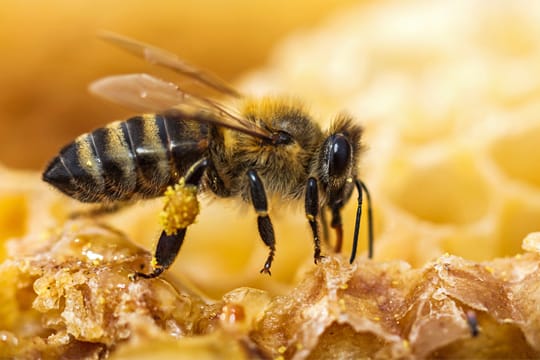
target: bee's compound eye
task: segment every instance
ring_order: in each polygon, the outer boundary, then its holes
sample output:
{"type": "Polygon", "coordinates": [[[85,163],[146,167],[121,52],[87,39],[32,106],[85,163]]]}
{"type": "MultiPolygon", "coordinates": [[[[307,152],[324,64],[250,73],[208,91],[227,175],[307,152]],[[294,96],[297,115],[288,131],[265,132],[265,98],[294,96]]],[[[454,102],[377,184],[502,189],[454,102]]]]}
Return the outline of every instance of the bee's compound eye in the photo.
{"type": "Polygon", "coordinates": [[[342,175],[348,168],[350,164],[351,154],[351,147],[346,137],[341,134],[335,134],[330,137],[329,141],[328,146],[329,175],[333,176],[342,175]]]}

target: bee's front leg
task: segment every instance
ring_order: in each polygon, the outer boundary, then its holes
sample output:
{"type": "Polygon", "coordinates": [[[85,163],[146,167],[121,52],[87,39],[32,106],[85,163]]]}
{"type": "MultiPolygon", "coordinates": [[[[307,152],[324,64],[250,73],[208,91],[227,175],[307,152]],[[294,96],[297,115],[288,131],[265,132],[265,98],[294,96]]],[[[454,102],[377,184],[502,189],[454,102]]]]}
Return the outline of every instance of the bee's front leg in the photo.
{"type": "MultiPolygon", "coordinates": [[[[187,228],[194,220],[186,221],[187,224],[182,225],[178,228],[171,229],[162,231],[159,239],[156,248],[152,261],[152,272],[146,273],[136,272],[130,276],[133,280],[139,277],[146,278],[153,278],[157,277],[173,263],[183,243],[187,228]]],[[[181,182],[184,187],[195,187],[191,195],[196,197],[196,189],[200,184],[203,175],[206,169],[209,165],[209,159],[203,158],[192,165],[181,182]]],[[[197,214],[198,212],[198,202],[197,204],[197,214]]],[[[197,201],[195,197],[194,201],[197,201]]]]}
{"type": "Polygon", "coordinates": [[[310,177],[307,182],[305,198],[305,208],[306,216],[309,222],[310,226],[312,230],[314,242],[314,262],[317,263],[324,257],[321,255],[320,240],[319,236],[317,219],[319,208],[319,200],[318,187],[316,179],[312,177],[310,177]]]}
{"type": "Polygon", "coordinates": [[[367,207],[368,212],[367,216],[368,224],[368,258],[373,259],[373,217],[372,212],[371,197],[367,187],[364,182],[358,179],[355,179],[355,185],[357,189],[358,193],[357,204],[357,209],[355,222],[355,226],[353,238],[353,247],[351,252],[350,263],[352,264],[356,256],[358,238],[360,227],[360,222],[362,213],[363,191],[366,195],[368,208],[367,207]]]}
{"type": "Polygon", "coordinates": [[[334,250],[336,253],[340,253],[342,249],[343,239],[343,227],[342,223],[341,214],[342,202],[338,202],[340,203],[333,204],[331,207],[332,218],[331,219],[331,227],[335,230],[336,234],[336,241],[334,246],[334,250]]]}
{"type": "Polygon", "coordinates": [[[247,175],[249,180],[251,199],[258,216],[257,220],[259,233],[263,241],[270,251],[264,266],[260,272],[271,275],[270,269],[275,253],[275,237],[273,227],[270,219],[268,213],[267,199],[263,184],[255,170],[248,170],[247,175]]]}

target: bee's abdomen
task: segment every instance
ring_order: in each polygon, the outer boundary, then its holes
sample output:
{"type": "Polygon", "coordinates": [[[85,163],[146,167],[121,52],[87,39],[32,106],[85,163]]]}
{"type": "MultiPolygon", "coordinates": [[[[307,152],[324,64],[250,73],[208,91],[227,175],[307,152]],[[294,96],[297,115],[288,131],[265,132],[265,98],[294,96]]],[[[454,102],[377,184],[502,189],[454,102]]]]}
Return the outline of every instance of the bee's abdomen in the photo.
{"type": "Polygon", "coordinates": [[[186,122],[160,115],[147,115],[132,118],[126,121],[112,123],[107,126],[80,136],[73,142],[64,147],[58,156],[52,160],[43,175],[43,179],[71,197],[84,202],[103,202],[128,201],[137,198],[149,198],[161,195],[166,187],[178,179],[192,163],[200,157],[205,149],[201,144],[206,132],[205,125],[186,122]]]}

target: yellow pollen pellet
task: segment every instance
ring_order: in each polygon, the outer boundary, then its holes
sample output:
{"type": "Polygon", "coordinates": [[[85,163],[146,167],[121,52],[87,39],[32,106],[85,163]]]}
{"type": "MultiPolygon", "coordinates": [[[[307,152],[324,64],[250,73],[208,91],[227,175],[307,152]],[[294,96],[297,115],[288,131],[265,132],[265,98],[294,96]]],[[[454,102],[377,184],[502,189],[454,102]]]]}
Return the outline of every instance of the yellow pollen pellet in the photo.
{"type": "Polygon", "coordinates": [[[160,214],[160,223],[167,235],[171,235],[176,234],[178,230],[185,228],[194,223],[199,212],[199,203],[197,197],[197,187],[193,185],[186,185],[183,177],[176,185],[168,187],[164,195],[165,203],[163,210],[160,214]]]}

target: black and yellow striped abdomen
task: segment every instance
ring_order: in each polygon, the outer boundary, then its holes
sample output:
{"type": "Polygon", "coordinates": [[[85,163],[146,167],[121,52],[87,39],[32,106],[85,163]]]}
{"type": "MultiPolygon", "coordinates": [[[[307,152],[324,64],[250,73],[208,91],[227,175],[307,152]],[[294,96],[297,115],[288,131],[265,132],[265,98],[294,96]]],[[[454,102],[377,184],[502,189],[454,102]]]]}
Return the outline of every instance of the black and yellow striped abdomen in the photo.
{"type": "Polygon", "coordinates": [[[207,125],[180,119],[174,116],[152,114],[134,117],[122,122],[114,122],[104,127],[82,135],[62,149],[57,157],[52,160],[43,174],[43,179],[71,197],[83,202],[104,202],[127,201],[139,198],[150,198],[162,195],[166,187],[175,182],[194,162],[200,158],[206,149],[207,125]]]}

